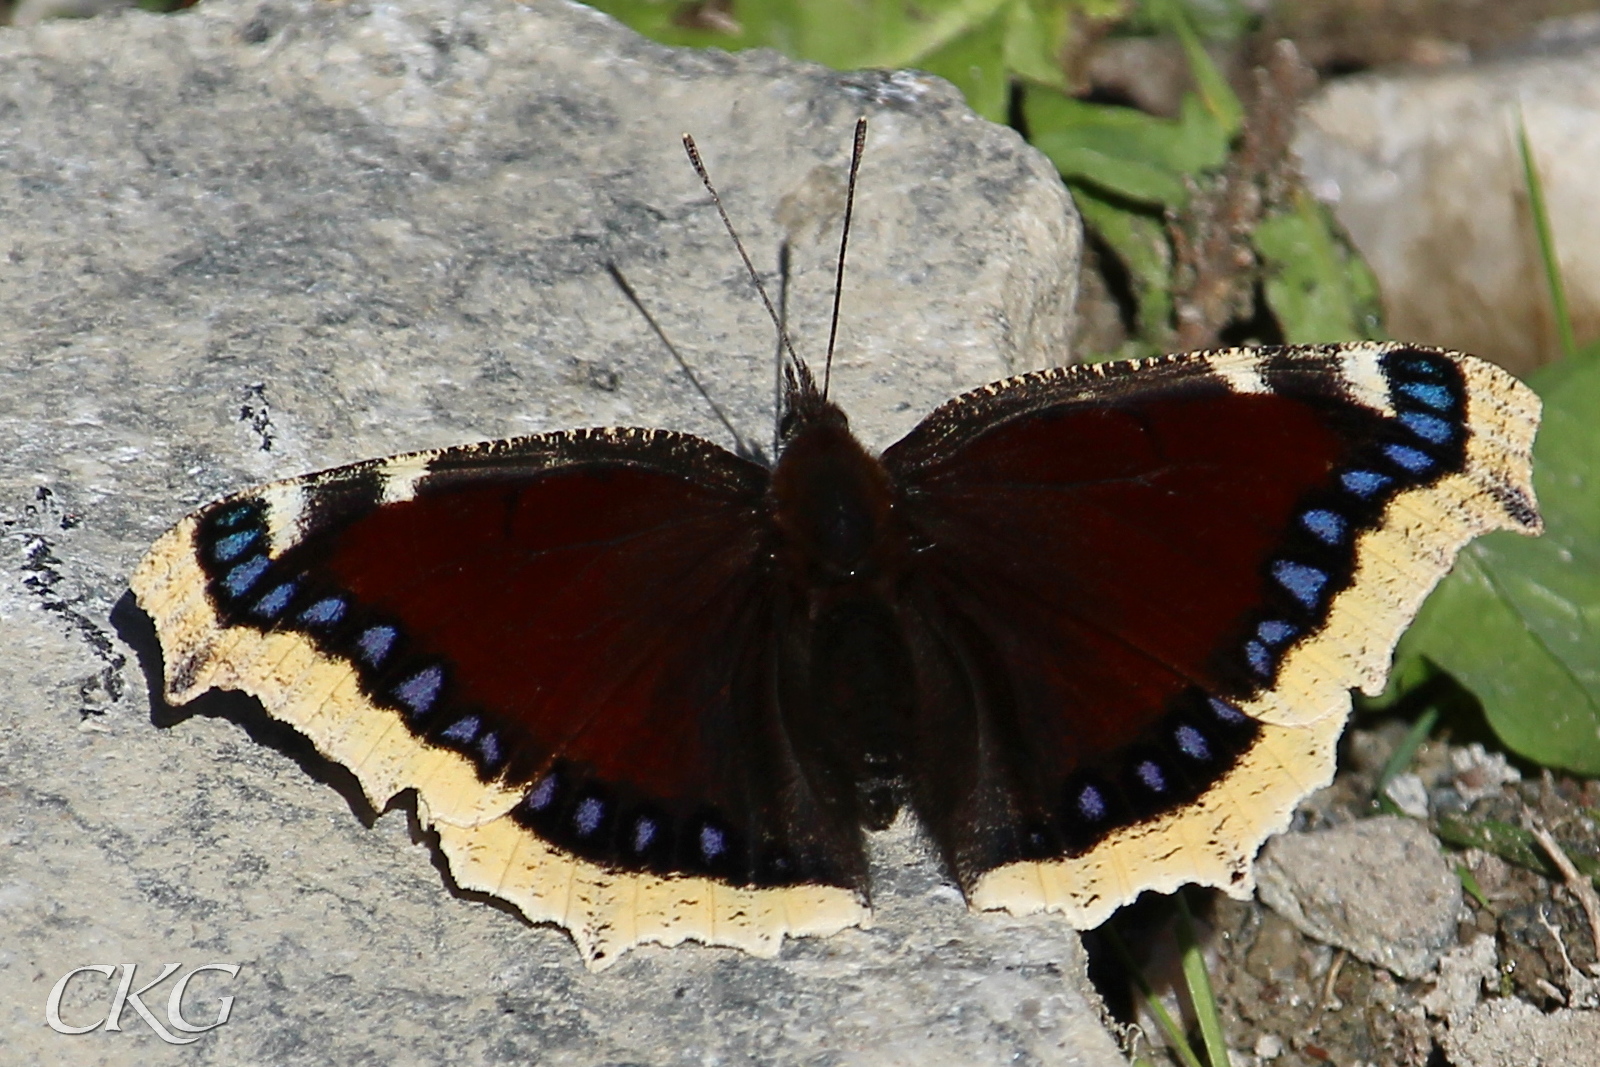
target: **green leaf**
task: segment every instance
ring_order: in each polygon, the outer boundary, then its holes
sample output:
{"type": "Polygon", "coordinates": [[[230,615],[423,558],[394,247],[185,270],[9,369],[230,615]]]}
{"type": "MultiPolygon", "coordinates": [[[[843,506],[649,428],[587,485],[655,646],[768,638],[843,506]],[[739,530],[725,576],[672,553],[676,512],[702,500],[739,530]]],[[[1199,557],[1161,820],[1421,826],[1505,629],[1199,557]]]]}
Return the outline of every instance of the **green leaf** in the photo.
{"type": "Polygon", "coordinates": [[[1463,551],[1454,570],[1431,596],[1401,644],[1401,656],[1424,656],[1451,674],[1477,696],[1494,731],[1511,750],[1540,763],[1586,774],[1600,774],[1600,481],[1600,435],[1595,434],[1594,412],[1600,411],[1600,363],[1578,359],[1550,366],[1531,381],[1544,397],[1544,419],[1534,452],[1534,480],[1548,532],[1534,540],[1501,531],[1479,539],[1463,551]]]}
{"type": "MultiPolygon", "coordinates": [[[[944,78],[959,88],[974,111],[993,122],[1005,124],[1009,104],[1009,85],[1005,60],[1009,24],[1008,11],[1000,7],[982,23],[965,26],[962,33],[938,49],[902,66],[914,66],[944,78]]],[[[868,65],[887,66],[892,64],[873,63],[868,65]]],[[[1010,7],[1026,7],[1019,3],[1010,7]]]]}
{"type": "MultiPolygon", "coordinates": [[[[1478,848],[1513,864],[1535,872],[1553,880],[1560,880],[1561,873],[1532,832],[1492,818],[1474,821],[1444,814],[1438,821],[1437,835],[1443,842],[1462,848],[1478,848]]],[[[1563,849],[1575,869],[1592,880],[1600,878],[1600,860],[1563,844],[1563,849]]]]}
{"type": "Polygon", "coordinates": [[[1231,138],[1241,128],[1243,121],[1243,106],[1205,50],[1196,31],[1192,9],[1174,0],[1146,0],[1145,8],[1152,20],[1163,29],[1176,35],[1184,49],[1196,87],[1207,111],[1218,123],[1227,137],[1231,138]]]}
{"type": "Polygon", "coordinates": [[[1147,338],[1160,338],[1170,332],[1172,313],[1170,248],[1161,222],[1147,214],[1103,197],[1080,185],[1070,183],[1077,208],[1084,220],[1117,254],[1128,271],[1138,306],[1138,327],[1140,335],[1147,338]]]}
{"type": "Polygon", "coordinates": [[[1130,108],[1090,104],[1042,87],[1030,87],[1024,94],[1023,110],[1033,144],[1051,158],[1065,178],[1093,184],[1102,190],[1136,202],[1156,206],[1179,206],[1189,197],[1183,176],[1220,167],[1226,158],[1228,139],[1218,122],[1191,96],[1185,98],[1178,120],[1161,119],[1130,108]]]}
{"type": "Polygon", "coordinates": [[[1290,211],[1270,217],[1259,224],[1252,238],[1264,266],[1266,299],[1289,343],[1316,343],[1371,338],[1378,330],[1376,283],[1362,261],[1336,239],[1328,213],[1308,195],[1300,191],[1290,211]]]}

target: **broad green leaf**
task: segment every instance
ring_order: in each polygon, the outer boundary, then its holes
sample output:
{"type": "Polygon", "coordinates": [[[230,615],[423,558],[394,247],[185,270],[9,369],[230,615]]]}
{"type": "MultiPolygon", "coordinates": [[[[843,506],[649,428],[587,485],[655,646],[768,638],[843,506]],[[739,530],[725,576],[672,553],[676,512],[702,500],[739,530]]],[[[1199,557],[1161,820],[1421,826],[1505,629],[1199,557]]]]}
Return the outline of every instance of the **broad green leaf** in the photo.
{"type": "Polygon", "coordinates": [[[1538,540],[1501,532],[1479,539],[1463,551],[1453,572],[1441,583],[1402,642],[1401,656],[1424,656],[1454,676],[1480,699],[1491,726],[1510,749],[1539,763],[1589,774],[1600,774],[1600,483],[1600,436],[1595,433],[1594,413],[1600,410],[1600,363],[1580,359],[1555,365],[1533,378],[1545,402],[1543,423],[1535,449],[1534,480],[1547,530],[1538,540]]]}
{"type": "Polygon", "coordinates": [[[1192,96],[1185,99],[1179,120],[1163,119],[1129,108],[1090,104],[1042,87],[1029,87],[1024,96],[1024,112],[1032,143],[1052,159],[1064,177],[1090,183],[1105,191],[1147,205],[1180,206],[1189,196],[1183,176],[1220,167],[1227,155],[1227,137],[1218,123],[1192,96]]]}
{"type": "Polygon", "coordinates": [[[1186,199],[1187,190],[1180,176],[1169,170],[1126,158],[1120,158],[1079,143],[1070,135],[1043,134],[1034,137],[1033,144],[1046,155],[1069,182],[1083,182],[1135,202],[1155,207],[1180,204],[1186,199]]]}
{"type": "Polygon", "coordinates": [[[1263,261],[1265,297],[1289,343],[1314,343],[1371,338],[1377,333],[1376,286],[1364,264],[1337,241],[1327,214],[1311,197],[1301,192],[1290,211],[1268,218],[1256,227],[1252,240],[1263,261]]]}

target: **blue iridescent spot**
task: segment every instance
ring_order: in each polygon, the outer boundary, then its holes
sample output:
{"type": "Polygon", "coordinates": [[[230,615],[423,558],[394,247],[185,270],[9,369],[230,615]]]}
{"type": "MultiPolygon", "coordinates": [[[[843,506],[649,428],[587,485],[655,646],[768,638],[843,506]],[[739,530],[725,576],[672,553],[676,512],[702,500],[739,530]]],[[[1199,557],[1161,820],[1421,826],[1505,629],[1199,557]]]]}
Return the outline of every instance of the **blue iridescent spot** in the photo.
{"type": "Polygon", "coordinates": [[[252,614],[265,619],[272,619],[283,612],[293,597],[296,587],[294,580],[280,584],[261,597],[250,609],[252,614]]]}
{"type": "Polygon", "coordinates": [[[1229,703],[1214,697],[1209,697],[1208,702],[1213,713],[1220,721],[1230,724],[1241,724],[1248,721],[1248,716],[1229,703]]]}
{"type": "Polygon", "coordinates": [[[1343,473],[1340,480],[1345,489],[1358,497],[1365,499],[1373,496],[1380,492],[1394,481],[1391,477],[1375,471],[1360,469],[1353,469],[1343,473]]]}
{"type": "Polygon", "coordinates": [[[393,694],[415,714],[420,715],[430,710],[442,687],[443,677],[442,668],[437,665],[431,665],[394,686],[393,694]]]}
{"type": "Polygon", "coordinates": [[[1107,817],[1109,810],[1105,797],[1097,787],[1085,784],[1079,792],[1075,804],[1078,813],[1086,820],[1092,822],[1098,822],[1103,820],[1107,817]]]}
{"type": "Polygon", "coordinates": [[[441,736],[446,739],[463,744],[470,743],[476,738],[481,727],[481,720],[476,715],[468,715],[458,720],[442,731],[441,736]]]}
{"type": "Polygon", "coordinates": [[[370,666],[378,666],[390,650],[397,636],[397,632],[393,626],[381,625],[371,627],[362,632],[356,641],[362,658],[370,666]]]}
{"type": "Polygon", "coordinates": [[[1298,632],[1298,627],[1288,622],[1281,620],[1267,620],[1260,623],[1257,628],[1257,634],[1261,641],[1268,645],[1275,646],[1295,636],[1298,632]]]}
{"type": "Polygon", "coordinates": [[[237,504],[219,513],[214,520],[215,525],[224,528],[229,528],[237,525],[253,516],[255,509],[253,504],[237,504]]]}
{"type": "Polygon", "coordinates": [[[1269,677],[1273,669],[1273,658],[1266,646],[1259,641],[1251,639],[1245,643],[1245,653],[1246,659],[1253,673],[1261,677],[1269,677]]]}
{"type": "Polygon", "coordinates": [[[1197,761],[1205,762],[1211,760],[1211,752],[1205,737],[1199,730],[1188,724],[1179,724],[1174,733],[1174,738],[1180,751],[1186,756],[1197,761]]]}
{"type": "Polygon", "coordinates": [[[1396,359],[1395,362],[1401,370],[1419,376],[1436,379],[1442,377],[1442,370],[1437,361],[1415,353],[1408,358],[1396,359]]]}
{"type": "Polygon", "coordinates": [[[1166,779],[1163,771],[1157,764],[1149,760],[1145,760],[1136,765],[1135,772],[1141,783],[1153,793],[1164,793],[1168,788],[1166,779]]]}
{"type": "Polygon", "coordinates": [[[542,811],[550,807],[556,797],[558,785],[556,774],[551,773],[543,777],[527,794],[524,802],[531,811],[542,811]]]}
{"type": "Polygon", "coordinates": [[[326,597],[315,602],[301,612],[298,618],[304,623],[314,626],[327,626],[338,622],[345,615],[346,603],[339,597],[326,597]]]}
{"type": "Polygon", "coordinates": [[[600,826],[604,816],[604,805],[600,799],[593,797],[585,797],[577,806],[573,813],[573,822],[574,828],[580,837],[591,836],[600,826]]]}
{"type": "Polygon", "coordinates": [[[212,558],[218,562],[225,562],[233,560],[253,544],[260,536],[260,531],[252,529],[230,534],[218,540],[212,547],[212,558]]]}
{"type": "Polygon", "coordinates": [[[632,851],[637,854],[646,851],[655,840],[657,832],[657,824],[653,819],[647,816],[640,816],[634,825],[632,839],[632,851]]]}
{"type": "Polygon", "coordinates": [[[243,596],[268,569],[269,561],[264,555],[257,555],[235,566],[222,580],[222,584],[229,594],[235,597],[243,596]]]}
{"type": "Polygon", "coordinates": [[[1420,438],[1435,444],[1444,444],[1454,436],[1454,428],[1451,423],[1439,417],[1419,412],[1402,412],[1399,416],[1399,421],[1420,438]]]}
{"type": "Polygon", "coordinates": [[[1324,544],[1335,545],[1344,540],[1348,527],[1347,521],[1337,513],[1324,509],[1309,509],[1300,516],[1300,523],[1324,544]]]}
{"type": "Polygon", "coordinates": [[[1435,462],[1433,458],[1424,452],[1407,446],[1395,444],[1384,445],[1384,452],[1388,458],[1399,466],[1414,473],[1419,473],[1431,467],[1435,462]]]}
{"type": "Polygon", "coordinates": [[[726,839],[724,834],[721,830],[714,826],[707,824],[702,826],[699,837],[700,852],[706,861],[713,861],[726,850],[726,839]]]}
{"type": "Polygon", "coordinates": [[[1297,600],[1307,608],[1316,608],[1328,579],[1326,572],[1302,563],[1286,560],[1278,560],[1273,563],[1271,570],[1274,578],[1297,600]]]}
{"type": "Polygon", "coordinates": [[[497,737],[493,730],[485,733],[477,740],[477,747],[484,763],[492,766],[499,763],[501,755],[500,745],[497,737]]]}
{"type": "Polygon", "coordinates": [[[1450,411],[1455,405],[1455,399],[1451,391],[1446,386],[1420,382],[1405,382],[1398,387],[1401,392],[1425,405],[1438,411],[1450,411]]]}

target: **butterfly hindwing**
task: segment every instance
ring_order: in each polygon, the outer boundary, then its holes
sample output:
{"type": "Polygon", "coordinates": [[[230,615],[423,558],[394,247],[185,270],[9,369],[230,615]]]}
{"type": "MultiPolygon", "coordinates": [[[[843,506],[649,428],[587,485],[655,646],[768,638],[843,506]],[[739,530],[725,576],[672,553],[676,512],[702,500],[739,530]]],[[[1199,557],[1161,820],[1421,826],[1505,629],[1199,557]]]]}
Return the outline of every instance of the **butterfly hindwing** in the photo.
{"type": "Polygon", "coordinates": [[[1472,357],[1398,345],[1369,344],[1204,353],[1042,372],[979,389],[944,406],[883,456],[920,551],[903,601],[923,712],[910,754],[913,796],[969,898],[979,908],[1062,910],[1079,927],[1093,926],[1144,889],[1168,890],[1190,880],[1244,894],[1253,886],[1248,863],[1265,836],[1284,827],[1296,801],[1329,779],[1352,688],[1379,689],[1398,635],[1465,541],[1494,527],[1538,532],[1528,475],[1538,399],[1508,375],[1472,357]]]}
{"type": "Polygon", "coordinates": [[[591,962],[605,963],[630,943],[695,939],[771,954],[785,933],[830,932],[864,917],[865,869],[853,800],[816,760],[797,761],[779,704],[788,606],[768,576],[769,534],[761,514],[767,471],[695,438],[658,431],[591,431],[557,434],[377,460],[245,491],[194,514],[159,541],[131,581],[164,646],[169,701],[184,702],[209,687],[244,689],[355,773],[378,808],[403,789],[416,789],[421,817],[435,826],[458,883],[509,899],[531,918],[566,925],[591,962]]]}

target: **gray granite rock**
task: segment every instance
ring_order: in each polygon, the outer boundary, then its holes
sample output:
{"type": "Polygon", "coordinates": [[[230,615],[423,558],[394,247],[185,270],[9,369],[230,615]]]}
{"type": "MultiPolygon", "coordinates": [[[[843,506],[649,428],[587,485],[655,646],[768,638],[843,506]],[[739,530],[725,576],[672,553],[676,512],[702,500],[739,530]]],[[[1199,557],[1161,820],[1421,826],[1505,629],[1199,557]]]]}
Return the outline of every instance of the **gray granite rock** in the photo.
{"type": "Polygon", "coordinates": [[[1455,944],[1457,918],[1461,908],[1461,888],[1438,843],[1424,825],[1408,818],[1384,816],[1345,824],[1327,830],[1279,836],[1269,841],[1256,862],[1259,899],[1311,937],[1346,949],[1359,958],[1409,979],[1431,972],[1443,951],[1455,944]]]}
{"type": "Polygon", "coordinates": [[[1395,337],[1470,350],[1522,372],[1555,358],[1559,350],[1515,138],[1519,109],[1541,173],[1577,333],[1581,339],[1600,334],[1600,184],[1593,181],[1600,160],[1600,48],[1591,42],[1562,54],[1526,56],[1439,71],[1384,72],[1334,82],[1303,109],[1295,149],[1313,191],[1329,202],[1380,280],[1389,330],[1395,337]]]}
{"type": "Polygon", "coordinates": [[[1533,1005],[1512,996],[1489,1001],[1479,1006],[1459,1027],[1452,1027],[1441,1035],[1440,1044],[1452,1067],[1580,1067],[1600,1060],[1600,1011],[1580,1011],[1562,1008],[1548,1014],[1533,1005]]]}
{"type": "MultiPolygon", "coordinates": [[[[661,49],[574,5],[414,0],[385,4],[218,0],[171,19],[137,15],[0,32],[0,686],[7,699],[0,748],[0,1044],[6,1064],[705,1063],[1120,1063],[1086,995],[1078,937],[1058,921],[970,915],[908,826],[875,841],[876,927],[790,944],[776,961],[698,947],[639,949],[599,976],[585,971],[564,934],[451,892],[403,809],[364,821],[346,781],[224,699],[173,725],[149,706],[145,677],[122,639],[141,639],[125,576],[154,537],[188,510],[225,490],[368,456],[581,424],[658,424],[729,441],[606,275],[617,262],[745,434],[769,436],[773,333],[677,140],[693,131],[759,266],[772,279],[780,240],[793,244],[790,321],[803,354],[822,351],[851,123],[871,119],[834,386],[866,438],[881,446],[954,391],[1066,358],[1079,238],[1072,207],[1049,165],[1013,134],[975,118],[946,83],[913,73],[837,74],[761,52],[734,57],[661,49]],[[165,1045],[130,1007],[119,1031],[63,1036],[44,1025],[50,987],[75,966],[137,964],[137,989],[168,964],[239,963],[238,977],[204,972],[190,986],[186,1017],[203,1022],[232,994],[231,1020],[186,1048],[165,1045]]],[[[62,1022],[83,1025],[105,1016],[114,980],[84,972],[67,988],[62,1022]]],[[[163,1022],[172,978],[142,998],[163,1022]]]]}

